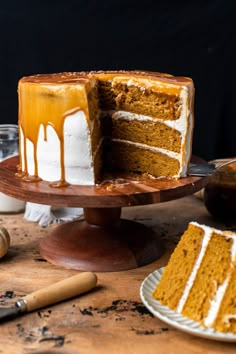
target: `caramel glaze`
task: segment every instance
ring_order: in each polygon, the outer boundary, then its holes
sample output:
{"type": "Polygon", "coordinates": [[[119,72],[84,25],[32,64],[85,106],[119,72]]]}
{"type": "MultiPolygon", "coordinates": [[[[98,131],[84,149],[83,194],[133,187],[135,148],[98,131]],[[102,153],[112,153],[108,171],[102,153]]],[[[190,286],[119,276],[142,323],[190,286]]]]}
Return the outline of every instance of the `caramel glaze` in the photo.
{"type": "MultiPolygon", "coordinates": [[[[60,187],[69,185],[65,179],[64,150],[64,146],[63,127],[65,118],[69,115],[79,110],[83,110],[90,126],[87,97],[97,80],[106,81],[118,76],[122,78],[140,80],[144,86],[144,78],[150,80],[152,88],[158,87],[161,83],[171,85],[166,87],[167,92],[169,89],[171,94],[179,92],[182,86],[194,87],[191,78],[173,76],[169,74],[147,71],[121,71],[101,71],[79,72],[66,72],[50,74],[40,74],[24,77],[20,80],[18,85],[19,107],[19,126],[23,134],[23,142],[21,142],[22,137],[20,135],[20,162],[18,176],[23,177],[27,181],[38,181],[37,143],[40,126],[42,124],[44,131],[44,140],[47,141],[47,125],[51,125],[54,129],[60,141],[60,150],[61,176],[60,180],[49,184],[53,187],[60,187]],[[29,176],[26,154],[26,141],[28,140],[33,144],[34,158],[34,164],[35,168],[33,176],[29,176]],[[22,172],[23,163],[21,149],[22,144],[24,149],[23,155],[24,163],[24,171],[22,172]]],[[[149,81],[148,87],[150,87],[149,81]]]]}
{"type": "MultiPolygon", "coordinates": [[[[61,175],[60,181],[51,184],[56,187],[68,185],[65,180],[64,151],[64,144],[63,129],[64,121],[68,115],[80,110],[83,110],[87,118],[88,116],[88,110],[87,93],[90,89],[90,82],[85,79],[80,79],[78,83],[73,81],[68,83],[64,81],[62,85],[60,84],[55,85],[51,82],[44,85],[42,80],[40,81],[41,85],[36,85],[30,81],[20,81],[18,89],[19,97],[19,126],[23,132],[24,162],[24,171],[25,173],[24,180],[29,181],[38,181],[37,145],[38,136],[40,127],[42,124],[44,131],[44,140],[47,141],[47,125],[51,125],[55,131],[60,142],[60,153],[61,175]],[[26,142],[27,138],[33,145],[34,159],[34,164],[35,168],[34,172],[34,176],[29,178],[28,168],[26,154],[26,142]]],[[[20,150],[20,168],[22,171],[22,155],[20,150]]]]}
{"type": "Polygon", "coordinates": [[[188,77],[178,76],[174,76],[170,74],[157,72],[137,70],[131,70],[129,71],[121,70],[118,71],[100,71],[78,72],[67,72],[48,74],[38,74],[30,76],[24,77],[19,81],[22,82],[40,83],[49,84],[57,84],[64,83],[81,82],[86,79],[90,78],[94,78],[107,80],[112,79],[116,76],[128,76],[138,78],[143,78],[143,77],[155,80],[158,84],[159,81],[175,85],[192,85],[192,79],[188,77]]]}

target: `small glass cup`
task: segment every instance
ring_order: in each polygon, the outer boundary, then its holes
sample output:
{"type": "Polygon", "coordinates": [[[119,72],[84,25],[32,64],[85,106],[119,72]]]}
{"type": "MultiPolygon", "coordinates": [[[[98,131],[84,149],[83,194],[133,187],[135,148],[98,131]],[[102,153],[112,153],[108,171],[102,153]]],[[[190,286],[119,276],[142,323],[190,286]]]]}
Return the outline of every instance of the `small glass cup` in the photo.
{"type": "MultiPolygon", "coordinates": [[[[204,191],[204,202],[207,209],[212,216],[219,220],[224,221],[236,221],[236,161],[234,163],[224,166],[216,171],[209,177],[209,181],[204,191]]],[[[226,159],[221,159],[210,161],[210,163],[214,163],[217,167],[224,163],[233,159],[234,158],[224,158],[226,159]]]]}
{"type": "MultiPolygon", "coordinates": [[[[13,124],[0,124],[0,162],[6,159],[18,155],[18,126],[13,124]]],[[[25,207],[25,202],[11,197],[4,194],[0,192],[0,213],[15,213],[23,211],[25,207]]]]}

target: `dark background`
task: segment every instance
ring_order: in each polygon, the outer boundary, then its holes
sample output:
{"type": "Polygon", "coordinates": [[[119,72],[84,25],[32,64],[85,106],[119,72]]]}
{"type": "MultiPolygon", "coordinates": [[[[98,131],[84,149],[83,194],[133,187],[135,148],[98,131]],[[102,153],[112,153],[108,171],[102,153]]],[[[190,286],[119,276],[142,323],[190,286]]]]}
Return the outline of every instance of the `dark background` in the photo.
{"type": "Polygon", "coordinates": [[[23,76],[39,73],[70,71],[121,69],[134,69],[160,71],[182,76],[190,76],[194,80],[196,92],[195,97],[195,125],[193,145],[193,153],[208,160],[215,158],[236,156],[236,117],[234,105],[236,92],[235,83],[235,27],[236,1],[219,0],[207,1],[154,1],[149,0],[137,1],[128,0],[100,1],[91,0],[23,1],[9,1],[0,4],[0,123],[17,123],[17,82],[23,76]]]}

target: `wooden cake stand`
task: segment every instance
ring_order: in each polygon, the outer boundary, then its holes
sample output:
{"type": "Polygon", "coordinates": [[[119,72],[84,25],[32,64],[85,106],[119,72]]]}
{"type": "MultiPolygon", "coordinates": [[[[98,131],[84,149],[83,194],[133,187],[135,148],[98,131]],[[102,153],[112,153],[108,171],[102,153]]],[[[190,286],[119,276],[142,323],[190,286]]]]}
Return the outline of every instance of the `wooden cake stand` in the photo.
{"type": "Polygon", "coordinates": [[[164,252],[163,246],[152,230],[142,224],[133,221],[121,219],[121,208],[127,206],[143,205],[164,202],[190,195],[205,187],[207,183],[207,177],[188,177],[177,180],[155,179],[133,174],[121,173],[106,177],[102,183],[96,186],[84,186],[72,185],[61,188],[53,188],[46,182],[27,183],[15,175],[19,157],[12,157],[0,163],[0,191],[5,194],[24,201],[61,207],[82,207],[84,212],[84,220],[77,220],[61,224],[54,229],[50,235],[41,240],[40,245],[41,256],[53,264],[60,265],[66,268],[82,270],[103,271],[118,271],[132,269],[149,263],[159,258],[164,252]]]}

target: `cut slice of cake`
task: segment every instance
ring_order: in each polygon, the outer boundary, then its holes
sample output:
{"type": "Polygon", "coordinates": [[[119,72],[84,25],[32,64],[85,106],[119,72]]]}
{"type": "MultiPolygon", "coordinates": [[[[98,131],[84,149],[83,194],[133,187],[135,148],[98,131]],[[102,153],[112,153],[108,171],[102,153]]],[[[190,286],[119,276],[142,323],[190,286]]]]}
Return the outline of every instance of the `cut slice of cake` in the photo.
{"type": "Polygon", "coordinates": [[[153,297],[165,305],[179,313],[191,319],[199,322],[205,327],[213,328],[218,331],[223,332],[232,332],[236,334],[236,233],[225,231],[221,231],[192,221],[182,236],[169,261],[165,269],[159,284],[153,293],[153,297]]]}
{"type": "Polygon", "coordinates": [[[26,181],[36,181],[40,179],[50,182],[52,186],[64,186],[68,184],[93,185],[100,182],[103,169],[118,170],[124,170],[149,175],[155,178],[178,178],[186,176],[188,164],[191,156],[193,125],[193,111],[194,89],[192,79],[151,72],[129,71],[82,72],[34,75],[22,78],[18,86],[19,107],[20,161],[19,173],[26,181]]]}

